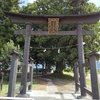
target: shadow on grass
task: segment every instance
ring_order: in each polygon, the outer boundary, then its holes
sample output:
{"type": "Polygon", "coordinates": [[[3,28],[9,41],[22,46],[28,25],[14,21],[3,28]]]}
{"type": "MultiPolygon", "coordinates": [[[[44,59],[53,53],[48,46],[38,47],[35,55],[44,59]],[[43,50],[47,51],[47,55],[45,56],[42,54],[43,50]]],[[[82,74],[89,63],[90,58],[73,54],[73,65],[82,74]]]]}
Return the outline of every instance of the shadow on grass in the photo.
{"type": "Polygon", "coordinates": [[[62,74],[64,75],[54,74],[55,73],[52,74],[42,75],[38,77],[50,79],[55,83],[61,83],[62,85],[73,84],[74,84],[74,77],[70,75],[66,75],[62,74]]]}
{"type": "Polygon", "coordinates": [[[50,79],[63,79],[66,80],[64,79],[69,80],[74,80],[74,77],[70,75],[66,75],[64,74],[60,75],[55,73],[51,74],[45,75],[40,76],[43,77],[50,79]]]}

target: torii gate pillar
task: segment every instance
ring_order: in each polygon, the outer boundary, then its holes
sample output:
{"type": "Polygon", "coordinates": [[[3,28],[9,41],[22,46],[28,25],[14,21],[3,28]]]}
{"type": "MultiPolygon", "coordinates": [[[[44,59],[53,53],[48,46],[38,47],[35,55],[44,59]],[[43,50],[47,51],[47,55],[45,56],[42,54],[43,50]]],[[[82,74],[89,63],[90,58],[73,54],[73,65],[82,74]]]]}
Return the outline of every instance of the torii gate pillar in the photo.
{"type": "Polygon", "coordinates": [[[26,90],[27,80],[27,74],[28,64],[29,56],[30,42],[30,36],[31,28],[31,24],[32,23],[28,22],[26,24],[26,34],[24,48],[24,57],[23,61],[25,64],[22,69],[21,83],[21,86],[23,86],[23,88],[20,93],[21,94],[26,94],[26,90]]]}
{"type": "Polygon", "coordinates": [[[81,92],[81,96],[86,96],[86,91],[85,93],[84,87],[86,87],[85,76],[85,71],[83,66],[84,60],[84,54],[83,41],[82,27],[82,23],[80,21],[77,25],[77,34],[78,38],[77,36],[78,46],[78,53],[79,67],[80,78],[81,92]]]}

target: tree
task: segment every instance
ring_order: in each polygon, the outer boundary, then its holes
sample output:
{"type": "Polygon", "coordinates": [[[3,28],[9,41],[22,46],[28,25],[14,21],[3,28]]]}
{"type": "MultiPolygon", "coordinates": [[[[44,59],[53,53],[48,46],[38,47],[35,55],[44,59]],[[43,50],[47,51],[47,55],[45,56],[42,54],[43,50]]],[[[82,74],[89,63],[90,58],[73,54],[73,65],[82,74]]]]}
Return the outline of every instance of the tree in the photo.
{"type": "Polygon", "coordinates": [[[14,34],[13,34],[15,29],[17,29],[16,25],[12,24],[10,20],[3,12],[3,11],[18,12],[20,8],[18,5],[19,1],[20,0],[0,0],[0,48],[2,48],[3,44],[7,43],[9,40],[10,39],[14,40],[14,42],[16,38],[15,38],[14,34]]]}
{"type": "Polygon", "coordinates": [[[3,45],[2,49],[1,50],[0,63],[0,73],[1,71],[5,73],[5,77],[6,75],[8,77],[10,69],[11,61],[12,55],[9,54],[12,53],[13,50],[15,50],[19,52],[21,54],[22,53],[20,49],[20,46],[19,45],[15,46],[13,41],[11,39],[10,41],[3,45]]]}
{"type": "MultiPolygon", "coordinates": [[[[32,39],[31,43],[33,44],[32,47],[38,47],[42,46],[44,49],[47,48],[51,48],[44,53],[45,57],[45,58],[49,60],[48,62],[49,62],[51,58],[53,63],[50,64],[54,64],[56,62],[57,71],[55,72],[61,73],[63,68],[63,63],[64,59],[67,59],[68,65],[73,67],[73,62],[77,57],[77,37],[75,36],[40,36],[33,36],[32,39]],[[58,54],[57,50],[59,48],[61,49],[61,53],[58,54]],[[52,47],[56,48],[56,49],[52,49],[52,47]],[[60,69],[61,67],[61,71],[60,69]]],[[[64,14],[68,15],[71,14],[87,14],[93,12],[100,11],[100,9],[96,7],[96,5],[92,3],[88,3],[88,0],[53,0],[55,1],[49,0],[38,0],[32,4],[28,4],[28,5],[23,7],[20,11],[21,13],[32,14],[40,14],[38,15],[44,14],[48,15],[49,14],[57,14],[55,15],[64,14]]],[[[98,52],[100,49],[100,48],[99,44],[100,40],[98,32],[100,32],[99,21],[95,26],[94,28],[93,25],[83,25],[83,29],[88,30],[92,30],[92,28],[95,32],[96,33],[92,36],[86,35],[88,36],[84,36],[84,42],[86,43],[85,50],[85,54],[87,57],[87,54],[94,50],[96,50],[98,52]],[[97,45],[99,46],[96,46],[97,45]]],[[[71,30],[75,30],[76,28],[76,26],[74,25],[60,25],[59,30],[67,31],[71,30]]],[[[35,30],[46,30],[48,29],[46,25],[34,25],[33,28],[35,30]]],[[[37,55],[38,59],[41,55],[41,50],[37,55]]]]}

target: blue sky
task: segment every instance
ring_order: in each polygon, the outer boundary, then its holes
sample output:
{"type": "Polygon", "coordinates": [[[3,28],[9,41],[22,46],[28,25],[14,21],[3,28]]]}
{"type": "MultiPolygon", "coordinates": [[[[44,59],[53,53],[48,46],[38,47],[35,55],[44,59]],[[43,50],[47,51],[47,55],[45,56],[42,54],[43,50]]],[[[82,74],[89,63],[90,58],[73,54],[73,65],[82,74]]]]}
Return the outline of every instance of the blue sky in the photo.
{"type": "MultiPolygon", "coordinates": [[[[97,6],[100,6],[100,0],[89,0],[89,2],[95,3],[97,6]]],[[[25,2],[24,5],[27,5],[27,3],[32,3],[37,0],[21,0],[19,1],[24,1],[25,2]]]]}

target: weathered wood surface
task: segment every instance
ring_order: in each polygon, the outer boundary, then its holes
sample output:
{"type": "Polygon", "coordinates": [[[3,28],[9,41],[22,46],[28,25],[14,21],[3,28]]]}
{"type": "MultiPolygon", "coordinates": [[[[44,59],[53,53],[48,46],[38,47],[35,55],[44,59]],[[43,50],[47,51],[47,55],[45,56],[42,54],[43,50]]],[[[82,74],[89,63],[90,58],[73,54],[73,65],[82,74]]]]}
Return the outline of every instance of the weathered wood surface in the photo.
{"type": "Polygon", "coordinates": [[[11,64],[10,77],[9,82],[8,93],[8,97],[14,97],[15,91],[15,87],[17,74],[18,60],[18,52],[14,51],[13,53],[12,51],[12,56],[13,54],[11,64]]]}
{"type": "Polygon", "coordinates": [[[90,94],[88,95],[92,96],[92,91],[91,91],[85,87],[84,88],[87,94],[90,94]]]}
{"type": "MultiPolygon", "coordinates": [[[[24,62],[20,62],[19,60],[18,65],[23,66],[26,64],[24,62]]],[[[32,66],[34,64],[30,64],[29,62],[28,66],[32,66]]]]}
{"type": "Polygon", "coordinates": [[[84,24],[93,24],[97,23],[100,19],[100,12],[98,12],[87,14],[83,14],[69,15],[34,15],[28,14],[16,13],[5,11],[3,12],[10,18],[13,23],[19,23],[17,24],[21,23],[19,24],[29,22],[36,24],[48,24],[48,18],[59,18],[60,22],[58,23],[63,24],[76,24],[78,22],[82,22],[84,24]]]}
{"type": "MultiPolygon", "coordinates": [[[[91,97],[92,95],[92,90],[91,92],[88,88],[84,87],[84,89],[88,95],[89,94],[91,97]]],[[[78,83],[77,84],[77,85],[80,89],[80,84],[78,83]]]]}
{"type": "Polygon", "coordinates": [[[23,66],[26,64],[23,62],[18,62],[18,65],[23,66]]]}
{"type": "Polygon", "coordinates": [[[15,94],[19,93],[23,88],[23,86],[21,86],[15,89],[15,94]]]}
{"type": "Polygon", "coordinates": [[[27,22],[26,25],[26,33],[25,31],[26,34],[24,48],[24,56],[23,61],[25,64],[22,69],[21,81],[21,85],[23,85],[23,88],[20,92],[20,94],[26,94],[26,89],[27,83],[26,85],[27,79],[27,74],[28,64],[29,56],[30,42],[30,35],[31,27],[31,23],[27,22]]]}
{"type": "Polygon", "coordinates": [[[78,83],[77,84],[77,85],[80,89],[80,84],[78,83]]]}
{"type": "MultiPolygon", "coordinates": [[[[30,35],[77,35],[77,30],[73,31],[59,31],[58,34],[49,34],[48,31],[32,31],[31,30],[30,35]]],[[[26,33],[26,29],[22,29],[24,30],[18,30],[14,31],[14,34],[19,35],[25,35],[26,33]]],[[[92,30],[88,31],[82,30],[82,34],[85,35],[93,35],[94,33],[94,31],[92,30]]]]}
{"type": "Polygon", "coordinates": [[[83,41],[82,28],[82,24],[80,21],[77,25],[77,34],[78,40],[77,38],[78,46],[78,63],[79,67],[80,79],[81,92],[81,96],[86,96],[86,90],[85,92],[84,87],[86,87],[85,73],[84,67],[82,65],[84,62],[84,52],[83,41]]]}
{"type": "Polygon", "coordinates": [[[78,63],[76,62],[74,62],[74,74],[75,86],[75,92],[79,91],[79,86],[78,88],[77,84],[79,81],[78,75],[79,73],[79,67],[77,67],[78,63]]]}
{"type": "Polygon", "coordinates": [[[32,82],[27,82],[27,86],[29,86],[31,83],[32,82]]]}
{"type": "Polygon", "coordinates": [[[90,66],[89,61],[88,63],[84,63],[83,66],[84,67],[90,66]]]}
{"type": "Polygon", "coordinates": [[[90,54],[89,58],[90,66],[91,80],[91,84],[93,97],[91,98],[95,99],[100,100],[100,97],[98,83],[98,76],[97,67],[96,56],[99,56],[94,52],[93,52],[91,53],[90,54]]]}
{"type": "Polygon", "coordinates": [[[28,66],[32,67],[33,65],[34,64],[30,64],[29,62],[28,66]]]}

